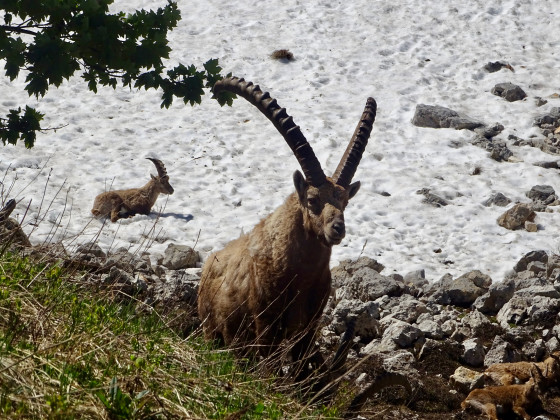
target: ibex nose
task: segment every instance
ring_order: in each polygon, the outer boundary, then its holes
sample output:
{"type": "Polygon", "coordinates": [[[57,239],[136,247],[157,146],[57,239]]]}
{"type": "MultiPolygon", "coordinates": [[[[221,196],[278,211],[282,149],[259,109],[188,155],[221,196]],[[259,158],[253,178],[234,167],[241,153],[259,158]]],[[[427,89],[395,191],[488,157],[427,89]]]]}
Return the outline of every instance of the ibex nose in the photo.
{"type": "Polygon", "coordinates": [[[339,237],[343,237],[345,234],[345,226],[344,222],[343,222],[338,221],[333,223],[332,228],[336,233],[339,237]]]}

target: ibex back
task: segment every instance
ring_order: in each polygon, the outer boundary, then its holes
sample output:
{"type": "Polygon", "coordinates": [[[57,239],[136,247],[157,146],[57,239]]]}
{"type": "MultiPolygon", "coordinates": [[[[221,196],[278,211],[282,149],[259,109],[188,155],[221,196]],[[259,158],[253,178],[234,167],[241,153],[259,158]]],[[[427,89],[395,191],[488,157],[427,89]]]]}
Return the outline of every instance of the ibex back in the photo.
{"type": "Polygon", "coordinates": [[[332,246],[340,243],[345,235],[344,210],[349,201],[358,191],[360,184],[351,182],[370,135],[376,112],[376,104],[372,97],[368,99],[363,115],[344,155],[333,176],[326,177],[310,145],[284,108],[257,86],[238,78],[232,77],[216,82],[214,92],[227,90],[243,97],[258,108],[275,126],[292,150],[305,175],[296,170],[293,176],[295,190],[280,207],[264,219],[249,233],[231,242],[222,250],[210,256],[203,267],[198,299],[198,308],[206,337],[219,340],[226,344],[257,345],[261,354],[267,355],[274,351],[283,339],[293,339],[292,358],[302,360],[313,341],[318,321],[328,299],[331,287],[330,259],[332,246]]]}

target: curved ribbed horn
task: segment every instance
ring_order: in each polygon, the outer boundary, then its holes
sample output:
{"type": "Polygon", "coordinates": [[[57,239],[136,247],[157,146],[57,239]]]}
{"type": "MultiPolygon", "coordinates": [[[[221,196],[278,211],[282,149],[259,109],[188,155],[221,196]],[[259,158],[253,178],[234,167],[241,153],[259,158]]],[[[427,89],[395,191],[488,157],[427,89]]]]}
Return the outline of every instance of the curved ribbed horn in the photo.
{"type": "Polygon", "coordinates": [[[299,127],[293,121],[292,117],[287,114],[286,110],[278,105],[275,99],[271,98],[268,92],[263,93],[258,85],[246,81],[242,78],[232,77],[227,77],[215,83],[213,90],[216,94],[225,90],[240,95],[260,110],[273,124],[291,148],[301,167],[306,179],[312,185],[317,187],[324,183],[326,178],[321,166],[310,145],[305,138],[299,127]]]}
{"type": "Polygon", "coordinates": [[[367,100],[365,108],[359,123],[341,160],[332,177],[335,183],[346,188],[348,187],[356,171],[368,141],[376,115],[377,104],[374,99],[370,97],[367,100]]]}
{"type": "Polygon", "coordinates": [[[15,199],[11,199],[6,202],[6,203],[4,207],[0,210],[0,222],[1,222],[7,219],[16,207],[16,203],[15,199]]]}
{"type": "Polygon", "coordinates": [[[167,174],[167,173],[164,165],[162,161],[158,159],[152,158],[145,158],[153,162],[156,167],[158,173],[158,177],[162,178],[168,175],[167,174]]]}

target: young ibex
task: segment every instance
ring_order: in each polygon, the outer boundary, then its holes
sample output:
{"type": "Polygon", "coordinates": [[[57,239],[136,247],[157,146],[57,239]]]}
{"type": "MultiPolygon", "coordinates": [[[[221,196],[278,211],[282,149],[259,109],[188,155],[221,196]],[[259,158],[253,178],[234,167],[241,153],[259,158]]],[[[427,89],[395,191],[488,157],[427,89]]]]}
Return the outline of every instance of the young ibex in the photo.
{"type": "Polygon", "coordinates": [[[530,379],[532,366],[535,365],[542,371],[547,382],[552,385],[560,379],[560,351],[552,354],[542,362],[538,363],[525,362],[503,363],[499,363],[489,366],[484,373],[492,382],[498,385],[510,385],[516,383],[524,383],[530,379]]]}
{"type": "Polygon", "coordinates": [[[231,242],[222,250],[210,256],[203,267],[198,298],[198,309],[206,337],[216,339],[228,345],[236,342],[247,348],[247,344],[257,344],[262,355],[270,355],[283,339],[296,341],[290,353],[294,361],[301,361],[313,342],[317,324],[329,296],[331,286],[330,259],[332,246],[340,243],[345,235],[344,210],[348,202],[358,191],[360,184],[351,182],[371,132],[376,112],[376,103],[372,97],[368,99],[362,117],[332,178],[326,177],[313,151],[300,129],[286,112],[268,93],[263,93],[258,86],[239,78],[232,77],[216,82],[213,92],[230,91],[243,97],[255,106],[271,121],[293,151],[305,175],[296,170],[293,176],[295,190],[279,208],[258,223],[252,231],[231,242]]]}
{"type": "Polygon", "coordinates": [[[485,414],[489,420],[498,420],[497,411],[497,406],[501,406],[505,412],[513,412],[527,420],[532,417],[525,411],[536,403],[545,390],[545,379],[539,368],[533,363],[530,369],[530,379],[524,384],[492,386],[481,389],[474,389],[461,404],[463,410],[471,408],[478,412],[485,414]]]}
{"type": "Polygon", "coordinates": [[[94,216],[99,217],[105,217],[109,216],[112,222],[116,222],[118,219],[130,217],[136,214],[143,214],[148,215],[160,194],[166,194],[171,195],[174,191],[173,187],[169,184],[169,177],[163,164],[159,159],[147,158],[155,164],[159,176],[151,175],[150,181],[142,187],[124,190],[118,190],[105,192],[96,196],[93,207],[91,211],[94,216]]]}

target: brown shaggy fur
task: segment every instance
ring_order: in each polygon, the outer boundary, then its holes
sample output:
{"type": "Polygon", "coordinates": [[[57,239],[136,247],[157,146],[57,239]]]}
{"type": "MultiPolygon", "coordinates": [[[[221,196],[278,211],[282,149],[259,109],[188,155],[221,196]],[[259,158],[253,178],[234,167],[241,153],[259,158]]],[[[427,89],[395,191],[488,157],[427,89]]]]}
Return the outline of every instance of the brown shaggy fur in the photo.
{"type": "Polygon", "coordinates": [[[489,366],[484,372],[486,376],[490,378],[492,382],[498,385],[509,385],[517,383],[524,383],[530,379],[532,366],[535,365],[543,372],[546,380],[550,385],[560,379],[560,353],[556,352],[542,362],[538,363],[525,362],[503,363],[499,363],[489,366]]]}
{"type": "Polygon", "coordinates": [[[91,211],[95,217],[110,217],[111,222],[115,222],[119,219],[133,216],[136,214],[150,214],[152,208],[160,194],[173,194],[174,188],[169,184],[169,180],[162,162],[156,159],[147,158],[155,164],[158,171],[158,177],[151,175],[150,181],[142,187],[124,190],[118,190],[105,192],[100,194],[95,198],[93,207],[91,211]]]}
{"type": "Polygon", "coordinates": [[[351,184],[347,190],[329,181],[318,188],[308,185],[298,171],[294,179],[298,193],[291,194],[284,204],[263,220],[249,233],[231,242],[222,250],[210,256],[204,266],[202,274],[198,301],[199,313],[204,323],[206,336],[230,344],[238,340],[244,343],[253,342],[259,346],[262,354],[269,354],[282,340],[303,334],[303,338],[294,349],[294,356],[297,361],[307,349],[315,332],[315,327],[329,296],[331,284],[329,264],[332,245],[339,243],[344,235],[344,224],[343,211],[349,200],[358,190],[359,183],[351,184]]]}
{"type": "Polygon", "coordinates": [[[510,385],[492,386],[482,389],[476,389],[470,392],[470,393],[461,405],[463,411],[469,408],[486,415],[489,420],[498,420],[497,411],[497,405],[502,406],[505,411],[511,411],[528,420],[532,417],[525,411],[536,403],[543,391],[543,378],[539,368],[532,364],[529,381],[522,385],[510,385]]]}

